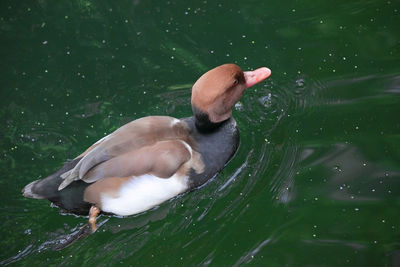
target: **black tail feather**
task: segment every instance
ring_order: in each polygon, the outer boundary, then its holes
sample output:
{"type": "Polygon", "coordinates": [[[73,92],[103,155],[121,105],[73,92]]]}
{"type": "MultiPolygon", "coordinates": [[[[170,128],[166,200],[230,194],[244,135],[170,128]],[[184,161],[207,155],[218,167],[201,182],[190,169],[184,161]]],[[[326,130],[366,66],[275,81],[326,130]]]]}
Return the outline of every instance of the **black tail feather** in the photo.
{"type": "Polygon", "coordinates": [[[62,168],[46,178],[32,182],[23,188],[22,192],[25,197],[40,199],[47,199],[49,200],[64,210],[68,212],[87,215],[90,207],[89,203],[83,201],[84,190],[90,185],[82,181],[76,181],[72,183],[67,187],[59,192],[58,188],[63,180],[60,175],[73,168],[79,162],[80,158],[65,163],[62,168]]]}

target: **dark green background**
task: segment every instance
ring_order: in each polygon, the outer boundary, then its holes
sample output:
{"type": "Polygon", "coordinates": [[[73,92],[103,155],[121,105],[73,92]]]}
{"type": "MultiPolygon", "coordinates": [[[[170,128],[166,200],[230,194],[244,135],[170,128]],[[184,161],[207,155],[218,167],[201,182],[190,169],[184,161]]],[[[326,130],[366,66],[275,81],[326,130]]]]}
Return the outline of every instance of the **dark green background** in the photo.
{"type": "Polygon", "coordinates": [[[400,6],[398,0],[318,1],[139,1],[43,1],[1,1],[0,6],[0,219],[0,263],[29,266],[33,264],[107,266],[116,264],[185,266],[200,265],[227,266],[246,264],[264,266],[400,266],[400,6]],[[25,184],[49,174],[97,140],[129,121],[146,115],[171,115],[179,118],[191,115],[190,88],[197,78],[208,69],[227,62],[236,63],[245,70],[265,66],[273,69],[270,79],[248,90],[233,112],[241,132],[241,145],[235,157],[218,177],[200,189],[178,197],[142,214],[125,218],[101,216],[102,225],[98,232],[60,251],[54,249],[86,222],[87,218],[61,214],[46,201],[22,198],[20,191],[25,184]]]}

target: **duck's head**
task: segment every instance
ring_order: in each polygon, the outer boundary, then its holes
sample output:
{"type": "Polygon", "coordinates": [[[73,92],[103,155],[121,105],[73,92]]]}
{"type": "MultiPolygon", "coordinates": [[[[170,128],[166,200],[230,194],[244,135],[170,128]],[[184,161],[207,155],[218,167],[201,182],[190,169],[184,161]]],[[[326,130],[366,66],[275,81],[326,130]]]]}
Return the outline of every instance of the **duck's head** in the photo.
{"type": "Polygon", "coordinates": [[[240,67],[234,64],[224,64],[208,71],[199,78],[193,86],[192,93],[191,102],[196,121],[196,126],[200,129],[212,129],[224,121],[230,118],[232,113],[232,109],[236,102],[238,102],[246,89],[268,78],[271,74],[271,70],[265,67],[259,68],[253,71],[249,71],[243,72],[240,67]]]}

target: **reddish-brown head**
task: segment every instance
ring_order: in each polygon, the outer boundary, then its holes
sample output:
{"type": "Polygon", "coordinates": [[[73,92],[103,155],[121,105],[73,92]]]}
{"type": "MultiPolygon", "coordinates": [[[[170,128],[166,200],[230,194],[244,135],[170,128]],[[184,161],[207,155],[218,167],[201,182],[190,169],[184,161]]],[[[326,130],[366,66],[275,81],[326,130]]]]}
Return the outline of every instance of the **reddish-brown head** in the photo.
{"type": "Polygon", "coordinates": [[[210,122],[215,123],[221,122],[229,118],[232,113],[232,109],[235,104],[241,97],[246,89],[262,81],[271,75],[271,71],[267,68],[263,67],[252,71],[243,72],[236,64],[224,64],[213,69],[205,73],[197,80],[192,89],[192,95],[191,102],[194,110],[202,113],[208,115],[210,122]]]}

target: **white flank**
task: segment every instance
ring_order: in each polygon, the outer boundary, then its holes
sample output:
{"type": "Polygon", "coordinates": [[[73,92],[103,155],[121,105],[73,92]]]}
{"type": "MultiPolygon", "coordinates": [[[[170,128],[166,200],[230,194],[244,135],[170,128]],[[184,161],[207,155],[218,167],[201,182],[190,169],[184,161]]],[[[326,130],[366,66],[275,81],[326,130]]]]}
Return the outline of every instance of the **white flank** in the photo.
{"type": "Polygon", "coordinates": [[[136,214],[147,210],[187,190],[188,187],[187,182],[187,177],[183,177],[176,174],[169,178],[165,179],[156,177],[156,176],[146,174],[138,177],[132,177],[132,179],[121,187],[118,197],[114,197],[104,194],[101,198],[103,212],[109,212],[123,216],[136,214]]]}

